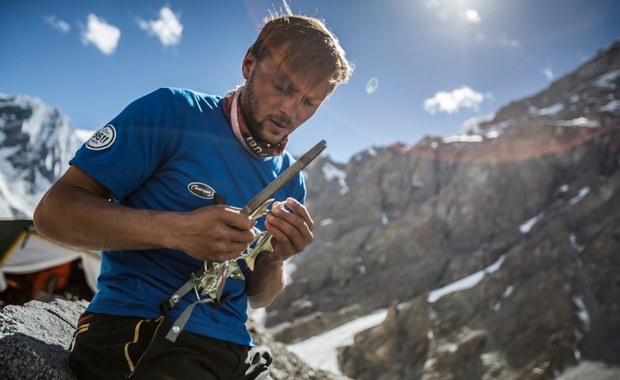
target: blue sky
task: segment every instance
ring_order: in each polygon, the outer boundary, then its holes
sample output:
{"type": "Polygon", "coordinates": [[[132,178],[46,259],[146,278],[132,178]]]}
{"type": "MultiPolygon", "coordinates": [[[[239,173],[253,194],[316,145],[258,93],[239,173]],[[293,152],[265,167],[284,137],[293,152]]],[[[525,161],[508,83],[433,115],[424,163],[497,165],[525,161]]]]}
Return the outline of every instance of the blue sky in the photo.
{"type": "MultiPolygon", "coordinates": [[[[311,120],[293,134],[289,150],[298,155],[321,139],[328,141],[327,155],[345,163],[355,154],[371,146],[384,146],[397,142],[413,145],[426,135],[448,136],[457,134],[466,120],[491,114],[503,105],[543,90],[554,80],[571,71],[620,37],[620,0],[292,0],[288,3],[294,12],[321,18],[339,38],[356,70],[349,84],[337,89],[311,120]]],[[[184,87],[214,94],[223,94],[242,82],[240,67],[243,54],[253,42],[264,17],[282,5],[278,0],[229,1],[204,0],[16,1],[0,0],[0,93],[23,94],[38,97],[67,114],[76,128],[94,130],[103,126],[134,99],[162,86],[184,87]]]]}

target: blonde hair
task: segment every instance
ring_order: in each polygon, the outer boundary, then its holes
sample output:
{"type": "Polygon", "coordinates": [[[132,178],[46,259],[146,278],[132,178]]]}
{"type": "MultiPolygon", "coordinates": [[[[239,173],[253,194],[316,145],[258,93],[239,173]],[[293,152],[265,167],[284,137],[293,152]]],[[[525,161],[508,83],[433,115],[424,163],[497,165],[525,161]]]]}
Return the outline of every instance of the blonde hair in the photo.
{"type": "Polygon", "coordinates": [[[257,39],[250,49],[251,53],[259,62],[266,56],[278,59],[279,65],[283,65],[298,78],[303,78],[310,83],[316,84],[327,78],[333,89],[337,86],[348,81],[354,69],[353,65],[347,60],[345,52],[337,38],[326,26],[323,21],[312,17],[286,14],[273,16],[267,20],[263,26],[257,39]]]}

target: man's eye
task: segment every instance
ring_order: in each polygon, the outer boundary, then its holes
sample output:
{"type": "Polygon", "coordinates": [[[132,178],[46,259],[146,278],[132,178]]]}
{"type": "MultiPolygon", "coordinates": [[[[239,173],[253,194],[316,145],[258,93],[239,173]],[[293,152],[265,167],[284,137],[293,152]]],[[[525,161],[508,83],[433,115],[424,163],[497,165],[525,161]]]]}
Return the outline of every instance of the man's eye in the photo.
{"type": "Polygon", "coordinates": [[[283,93],[287,93],[291,92],[291,88],[289,83],[285,83],[279,82],[274,81],[273,84],[275,89],[283,93]]]}
{"type": "Polygon", "coordinates": [[[304,98],[304,104],[305,104],[310,107],[314,107],[316,103],[311,99],[309,98],[304,98]]]}

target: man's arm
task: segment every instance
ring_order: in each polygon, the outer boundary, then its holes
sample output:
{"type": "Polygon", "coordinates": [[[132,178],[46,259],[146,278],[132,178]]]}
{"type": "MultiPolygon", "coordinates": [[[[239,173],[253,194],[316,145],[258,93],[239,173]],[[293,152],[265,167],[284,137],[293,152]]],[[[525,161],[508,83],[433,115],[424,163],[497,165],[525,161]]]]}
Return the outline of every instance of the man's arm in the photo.
{"type": "Polygon", "coordinates": [[[254,308],[260,308],[268,306],[285,287],[284,266],[284,261],[296,254],[302,252],[313,240],[312,230],[314,226],[313,220],[305,207],[293,198],[289,198],[284,202],[273,206],[271,212],[267,216],[265,224],[266,228],[273,236],[272,240],[273,252],[263,251],[257,258],[254,270],[249,276],[246,288],[250,305],[254,308]],[[291,211],[284,209],[285,204],[291,211]]]}
{"type": "Polygon", "coordinates": [[[103,186],[77,167],[71,166],[67,171],[49,190],[36,208],[33,219],[37,231],[42,235],[57,242],[78,248],[91,249],[148,249],[167,248],[180,250],[193,257],[200,260],[224,261],[236,258],[256,236],[252,230],[254,221],[246,215],[241,214],[238,209],[223,205],[208,206],[189,212],[169,212],[128,208],[109,201],[114,196],[103,186]]]}

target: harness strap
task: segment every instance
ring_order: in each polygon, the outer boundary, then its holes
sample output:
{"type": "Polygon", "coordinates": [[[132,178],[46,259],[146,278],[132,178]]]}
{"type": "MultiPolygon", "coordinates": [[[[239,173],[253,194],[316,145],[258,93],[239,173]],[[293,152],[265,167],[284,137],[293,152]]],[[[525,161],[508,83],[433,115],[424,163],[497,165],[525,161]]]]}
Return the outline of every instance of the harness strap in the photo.
{"type": "MultiPolygon", "coordinates": [[[[160,310],[162,314],[166,314],[170,310],[175,307],[178,302],[188,293],[196,286],[192,278],[191,278],[187,281],[168,298],[161,303],[160,304],[160,310]]],[[[205,269],[204,267],[201,267],[199,271],[195,275],[199,277],[204,273],[205,269]]]]}
{"type": "Polygon", "coordinates": [[[165,338],[170,341],[174,343],[179,335],[182,331],[190,316],[194,308],[197,304],[210,303],[214,300],[208,297],[207,299],[197,301],[193,303],[185,309],[181,315],[175,320],[172,326],[167,334],[165,338]]]}

